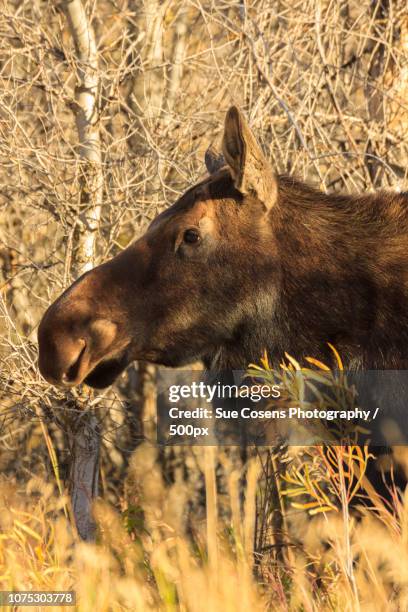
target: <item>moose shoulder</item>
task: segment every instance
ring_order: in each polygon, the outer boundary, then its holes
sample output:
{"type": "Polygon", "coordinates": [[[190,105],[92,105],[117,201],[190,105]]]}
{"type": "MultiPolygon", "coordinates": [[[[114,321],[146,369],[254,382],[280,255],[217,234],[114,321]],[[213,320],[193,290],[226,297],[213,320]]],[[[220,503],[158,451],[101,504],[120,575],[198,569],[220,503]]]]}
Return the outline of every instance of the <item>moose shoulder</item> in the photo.
{"type": "Polygon", "coordinates": [[[153,221],[145,234],[120,254],[82,276],[49,307],[39,326],[40,371],[50,383],[72,386],[84,382],[97,388],[110,385],[131,360],[138,359],[174,367],[200,358],[210,367],[244,369],[250,361],[258,361],[265,348],[272,360],[279,362],[286,351],[300,360],[308,355],[330,362],[329,342],[336,346],[348,367],[396,369],[408,366],[408,196],[400,193],[383,193],[354,196],[327,195],[291,177],[276,175],[239,111],[233,106],[226,115],[222,156],[209,151],[205,159],[210,174],[153,221]]]}

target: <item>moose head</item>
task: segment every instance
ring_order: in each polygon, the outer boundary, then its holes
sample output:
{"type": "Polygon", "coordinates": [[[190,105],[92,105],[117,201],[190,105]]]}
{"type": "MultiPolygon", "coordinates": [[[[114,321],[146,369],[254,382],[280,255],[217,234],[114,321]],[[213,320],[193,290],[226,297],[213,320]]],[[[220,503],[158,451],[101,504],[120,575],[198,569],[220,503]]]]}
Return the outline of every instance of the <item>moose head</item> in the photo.
{"type": "Polygon", "coordinates": [[[205,156],[209,176],[186,192],[176,203],[155,218],[144,235],[115,257],[81,276],[46,310],[38,330],[40,372],[50,382],[56,385],[73,386],[83,382],[97,388],[109,386],[132,360],[143,360],[167,366],[177,366],[200,359],[208,365],[241,368],[251,359],[258,359],[265,344],[265,332],[272,324],[276,310],[280,271],[274,225],[281,218],[277,210],[274,214],[278,198],[278,180],[239,110],[232,106],[226,115],[221,156],[209,150],[205,156]]]}

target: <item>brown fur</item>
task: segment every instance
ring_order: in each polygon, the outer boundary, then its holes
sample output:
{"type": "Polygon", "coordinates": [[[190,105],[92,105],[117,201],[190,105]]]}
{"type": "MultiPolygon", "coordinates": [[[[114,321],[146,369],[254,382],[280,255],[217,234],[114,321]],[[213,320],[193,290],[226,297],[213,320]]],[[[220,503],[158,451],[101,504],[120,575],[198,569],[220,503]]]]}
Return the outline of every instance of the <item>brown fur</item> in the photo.
{"type": "Polygon", "coordinates": [[[75,385],[83,381],[96,387],[109,385],[133,358],[173,366],[198,359],[215,368],[245,368],[249,361],[258,361],[265,348],[274,362],[279,362],[286,351],[299,360],[308,355],[330,362],[329,341],[335,345],[349,367],[380,368],[407,368],[408,362],[408,199],[407,194],[382,193],[354,196],[327,195],[291,177],[275,175],[238,110],[233,107],[227,114],[223,146],[227,165],[220,169],[220,158],[208,157],[213,174],[185,193],[174,205],[155,219],[144,236],[116,257],[82,276],[47,310],[39,327],[40,371],[53,384],[75,385]],[[201,234],[199,244],[186,243],[185,231],[192,228],[201,234]]]}

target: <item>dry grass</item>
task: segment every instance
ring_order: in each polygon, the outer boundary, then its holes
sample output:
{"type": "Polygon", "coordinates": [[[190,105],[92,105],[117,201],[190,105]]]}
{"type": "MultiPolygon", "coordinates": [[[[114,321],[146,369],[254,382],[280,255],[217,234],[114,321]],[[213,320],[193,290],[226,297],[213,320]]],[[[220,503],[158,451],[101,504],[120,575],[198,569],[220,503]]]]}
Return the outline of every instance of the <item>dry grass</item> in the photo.
{"type": "MultiPolygon", "coordinates": [[[[98,502],[95,509],[98,525],[98,543],[88,544],[78,541],[70,522],[63,514],[64,499],[55,496],[53,486],[35,478],[25,488],[3,477],[1,485],[0,589],[77,590],[77,610],[190,610],[195,612],[225,610],[406,610],[408,603],[408,499],[400,506],[397,522],[384,522],[373,512],[365,511],[358,520],[342,512],[321,514],[310,519],[305,510],[286,510],[287,525],[285,555],[279,562],[267,553],[252,555],[252,537],[255,526],[255,494],[260,461],[252,459],[246,472],[245,512],[241,513],[236,484],[239,474],[228,465],[228,455],[223,451],[217,451],[229,491],[227,513],[211,522],[212,507],[218,506],[211,487],[207,488],[207,512],[203,519],[191,521],[187,532],[186,517],[189,495],[187,485],[180,480],[169,486],[164,485],[156,460],[156,449],[141,445],[132,459],[128,483],[131,494],[123,497],[121,513],[105,502],[98,502]]],[[[214,449],[200,448],[194,453],[203,472],[214,449]]]]}

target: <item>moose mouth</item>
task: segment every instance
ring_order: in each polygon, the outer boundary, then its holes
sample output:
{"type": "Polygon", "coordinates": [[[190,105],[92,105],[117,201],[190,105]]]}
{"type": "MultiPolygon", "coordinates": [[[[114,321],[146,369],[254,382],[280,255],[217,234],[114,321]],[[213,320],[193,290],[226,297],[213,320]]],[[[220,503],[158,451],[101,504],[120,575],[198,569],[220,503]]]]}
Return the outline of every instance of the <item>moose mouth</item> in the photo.
{"type": "Polygon", "coordinates": [[[124,370],[130,362],[127,349],[119,355],[105,360],[97,364],[83,380],[84,383],[92,388],[101,389],[105,388],[111,385],[115,380],[124,370]]]}

